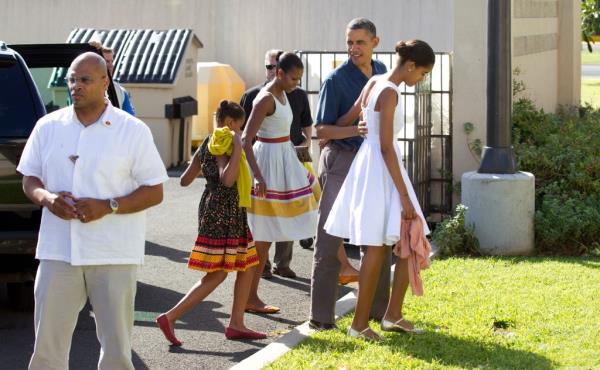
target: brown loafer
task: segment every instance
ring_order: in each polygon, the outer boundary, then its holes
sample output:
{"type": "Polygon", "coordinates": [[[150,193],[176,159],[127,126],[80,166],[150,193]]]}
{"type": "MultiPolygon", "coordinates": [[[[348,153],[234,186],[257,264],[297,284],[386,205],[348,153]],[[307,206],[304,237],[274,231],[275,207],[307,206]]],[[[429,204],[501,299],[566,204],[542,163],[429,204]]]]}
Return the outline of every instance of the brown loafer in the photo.
{"type": "Polygon", "coordinates": [[[273,277],[273,275],[270,268],[269,269],[265,268],[262,273],[262,278],[267,279],[272,279],[273,277]]]}
{"type": "Polygon", "coordinates": [[[295,272],[288,267],[276,267],[273,271],[274,274],[279,275],[286,278],[296,278],[297,276],[295,272]]]}

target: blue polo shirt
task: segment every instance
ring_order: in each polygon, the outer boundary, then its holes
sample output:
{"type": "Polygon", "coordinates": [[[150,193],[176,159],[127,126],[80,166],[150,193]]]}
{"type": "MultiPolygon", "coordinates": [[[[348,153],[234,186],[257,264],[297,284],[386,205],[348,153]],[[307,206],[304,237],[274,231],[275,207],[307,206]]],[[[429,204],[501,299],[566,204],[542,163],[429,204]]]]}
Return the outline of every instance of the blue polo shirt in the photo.
{"type": "MultiPolygon", "coordinates": [[[[350,109],[359,97],[362,90],[369,79],[365,74],[348,59],[344,63],[329,74],[323,83],[320,90],[318,106],[316,118],[316,125],[323,124],[335,124],[336,120],[350,109]]],[[[362,144],[363,138],[358,136],[348,138],[333,140],[339,147],[352,150],[357,149],[362,144]]],[[[373,75],[384,74],[387,70],[386,66],[381,62],[377,60],[372,60],[372,67],[373,75]]]]}

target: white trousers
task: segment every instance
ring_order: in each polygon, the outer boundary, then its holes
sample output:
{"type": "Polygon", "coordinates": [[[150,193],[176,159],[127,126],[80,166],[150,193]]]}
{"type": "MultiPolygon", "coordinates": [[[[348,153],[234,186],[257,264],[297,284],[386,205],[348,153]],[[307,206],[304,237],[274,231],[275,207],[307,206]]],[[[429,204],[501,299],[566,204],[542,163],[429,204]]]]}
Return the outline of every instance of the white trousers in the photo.
{"type": "Polygon", "coordinates": [[[73,266],[66,262],[50,260],[41,260],[39,265],[34,287],[35,303],[34,322],[36,339],[33,353],[29,366],[30,370],[68,369],[71,343],[78,316],[89,296],[95,318],[97,335],[101,348],[98,369],[125,370],[134,370],[131,358],[131,341],[134,318],[134,306],[136,286],[137,265],[73,266]]]}

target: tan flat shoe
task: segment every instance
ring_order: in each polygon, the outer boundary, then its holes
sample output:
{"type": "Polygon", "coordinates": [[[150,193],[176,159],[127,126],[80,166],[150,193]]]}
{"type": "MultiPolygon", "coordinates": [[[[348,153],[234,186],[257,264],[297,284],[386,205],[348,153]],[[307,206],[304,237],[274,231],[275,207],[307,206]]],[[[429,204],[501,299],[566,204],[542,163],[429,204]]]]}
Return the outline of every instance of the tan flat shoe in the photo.
{"type": "Polygon", "coordinates": [[[275,306],[270,305],[266,305],[262,307],[256,306],[251,304],[247,304],[245,310],[245,312],[249,313],[270,314],[278,313],[280,310],[280,308],[275,306]]]}
{"type": "Polygon", "coordinates": [[[394,332],[399,332],[415,334],[419,335],[425,333],[425,330],[418,328],[414,327],[411,329],[406,328],[400,325],[401,322],[409,322],[402,318],[395,322],[388,321],[384,319],[381,322],[381,328],[383,331],[394,332]]]}
{"type": "Polygon", "coordinates": [[[341,285],[345,285],[354,282],[358,282],[359,278],[359,275],[339,275],[338,279],[338,283],[341,285]]]}
{"type": "Polygon", "coordinates": [[[382,341],[382,337],[371,329],[369,326],[363,330],[359,332],[351,327],[350,326],[347,333],[349,337],[357,338],[372,342],[378,342],[382,341]],[[370,336],[366,334],[370,331],[373,335],[374,336],[370,336]]]}

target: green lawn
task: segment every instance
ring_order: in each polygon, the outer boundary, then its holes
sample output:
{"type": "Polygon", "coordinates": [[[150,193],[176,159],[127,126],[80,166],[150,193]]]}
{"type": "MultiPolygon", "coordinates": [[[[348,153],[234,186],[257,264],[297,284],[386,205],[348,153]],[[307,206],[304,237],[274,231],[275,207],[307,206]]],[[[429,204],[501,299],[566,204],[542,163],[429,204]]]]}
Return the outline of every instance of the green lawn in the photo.
{"type": "MultiPolygon", "coordinates": [[[[419,337],[385,332],[385,341],[380,344],[373,344],[347,337],[345,333],[352,318],[346,317],[338,321],[339,330],[319,333],[306,340],[269,367],[275,369],[443,369],[469,368],[504,369],[600,368],[600,258],[482,258],[478,259],[452,259],[436,261],[430,269],[423,272],[425,295],[420,298],[407,294],[405,316],[428,331],[419,337]]],[[[379,330],[375,322],[371,324],[379,330]]]]}
{"type": "Polygon", "coordinates": [[[597,108],[600,108],[600,79],[596,78],[587,78],[581,80],[581,100],[582,104],[588,103],[597,108]]]}
{"type": "Polygon", "coordinates": [[[600,51],[596,50],[591,53],[586,49],[581,51],[581,63],[584,64],[600,64],[600,51]]]}

